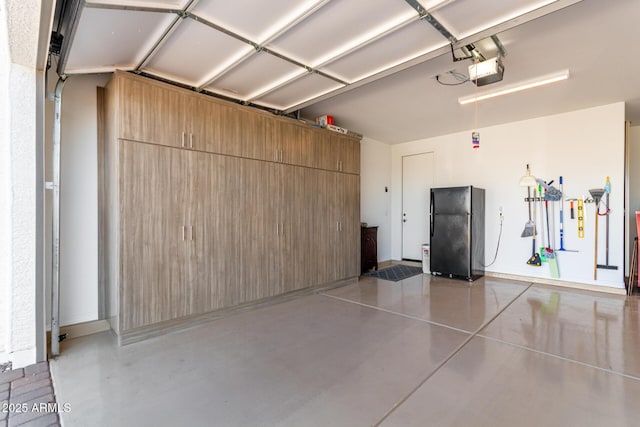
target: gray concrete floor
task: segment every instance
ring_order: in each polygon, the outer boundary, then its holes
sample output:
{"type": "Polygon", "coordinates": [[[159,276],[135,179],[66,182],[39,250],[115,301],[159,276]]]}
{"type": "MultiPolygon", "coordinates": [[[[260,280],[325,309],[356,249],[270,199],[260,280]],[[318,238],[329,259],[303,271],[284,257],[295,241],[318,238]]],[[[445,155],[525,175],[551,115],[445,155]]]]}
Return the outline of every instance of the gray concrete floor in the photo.
{"type": "Polygon", "coordinates": [[[471,283],[420,275],[395,283],[364,277],[356,284],[249,311],[186,330],[119,348],[110,332],[62,342],[62,355],[50,364],[58,402],[70,403],[71,411],[60,414],[63,426],[365,426],[369,425],[470,426],[640,426],[640,299],[559,288],[487,277],[471,283]]]}

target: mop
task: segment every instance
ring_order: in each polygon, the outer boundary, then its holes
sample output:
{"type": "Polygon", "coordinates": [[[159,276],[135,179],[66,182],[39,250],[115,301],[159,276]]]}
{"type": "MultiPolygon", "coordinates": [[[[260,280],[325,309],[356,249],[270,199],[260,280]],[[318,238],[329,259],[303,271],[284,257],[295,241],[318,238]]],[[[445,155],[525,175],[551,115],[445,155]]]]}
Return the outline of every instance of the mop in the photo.
{"type": "Polygon", "coordinates": [[[532,254],[527,263],[528,265],[535,266],[541,266],[541,259],[540,255],[536,251],[536,244],[537,230],[535,222],[537,213],[536,210],[536,206],[537,192],[534,186],[533,193],[533,202],[534,200],[533,209],[533,213],[534,233],[532,237],[533,241],[532,242],[532,254]]]}
{"type": "MultiPolygon", "coordinates": [[[[560,246],[559,251],[565,251],[564,244],[564,231],[563,222],[564,200],[565,199],[561,198],[561,202],[559,216],[560,225],[559,229],[560,237],[560,246]]],[[[561,175],[559,178],[560,191],[563,193],[563,178],[561,175]]]]}
{"type": "MultiPolygon", "coordinates": [[[[543,193],[542,186],[538,184],[538,197],[540,217],[540,229],[544,230],[544,222],[543,201],[543,193]]],[[[545,235],[544,231],[541,231],[541,241],[542,245],[539,252],[541,260],[541,262],[547,262],[545,254],[546,243],[545,240],[545,235]]]]}
{"type": "Polygon", "coordinates": [[[556,201],[551,201],[551,218],[552,216],[551,227],[552,232],[549,241],[549,247],[548,251],[546,255],[548,261],[551,277],[556,278],[560,277],[557,257],[557,253],[555,250],[555,210],[554,206],[556,201]]]}
{"type": "Polygon", "coordinates": [[[611,185],[609,176],[607,177],[604,191],[605,193],[605,197],[606,213],[604,214],[606,218],[605,227],[605,232],[606,242],[605,246],[606,260],[606,264],[597,264],[597,268],[603,269],[616,270],[619,268],[616,266],[609,265],[609,217],[610,213],[609,204],[609,200],[611,185]]]}
{"type": "Polygon", "coordinates": [[[549,212],[549,202],[551,202],[552,214],[552,218],[555,218],[553,207],[553,202],[557,201],[562,199],[562,192],[551,185],[553,181],[546,183],[540,180],[539,183],[544,186],[546,191],[544,196],[545,202],[547,219],[548,247],[546,248],[545,253],[550,270],[551,275],[554,279],[560,277],[557,257],[554,251],[555,245],[555,225],[553,226],[554,230],[553,237],[553,244],[552,241],[552,236],[550,231],[549,212]]]}
{"type": "Polygon", "coordinates": [[[606,190],[603,189],[590,189],[589,192],[594,200],[595,208],[595,227],[594,250],[594,280],[597,280],[597,271],[598,263],[597,265],[598,251],[598,224],[599,220],[598,216],[599,206],[602,196],[606,190]]]}

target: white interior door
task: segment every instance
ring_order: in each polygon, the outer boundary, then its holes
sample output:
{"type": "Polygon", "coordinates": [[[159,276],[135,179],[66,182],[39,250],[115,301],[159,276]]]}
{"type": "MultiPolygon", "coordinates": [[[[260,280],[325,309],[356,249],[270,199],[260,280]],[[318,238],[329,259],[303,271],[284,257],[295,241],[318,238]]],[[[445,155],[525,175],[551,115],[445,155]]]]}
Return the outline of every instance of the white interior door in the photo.
{"type": "Polygon", "coordinates": [[[404,156],[402,162],[402,258],[410,260],[422,260],[422,244],[429,243],[429,208],[430,190],[433,185],[433,152],[414,155],[404,156]]]}

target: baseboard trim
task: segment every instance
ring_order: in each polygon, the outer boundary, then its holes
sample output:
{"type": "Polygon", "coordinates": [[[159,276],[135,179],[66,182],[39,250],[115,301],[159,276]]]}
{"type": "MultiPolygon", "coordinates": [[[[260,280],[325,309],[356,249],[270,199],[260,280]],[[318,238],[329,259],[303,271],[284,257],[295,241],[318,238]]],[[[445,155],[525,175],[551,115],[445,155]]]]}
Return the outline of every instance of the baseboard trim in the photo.
{"type": "Polygon", "coordinates": [[[591,285],[582,283],[557,280],[552,279],[517,275],[485,271],[485,276],[530,282],[547,285],[568,288],[591,291],[620,295],[626,295],[626,290],[623,288],[617,288],[609,286],[605,286],[591,285]]]}
{"type": "Polygon", "coordinates": [[[399,265],[397,264],[412,266],[422,267],[422,263],[418,261],[400,260],[391,260],[391,265],[399,265]]]}
{"type": "Polygon", "coordinates": [[[216,320],[259,308],[266,307],[282,303],[303,296],[316,294],[321,292],[355,283],[358,281],[358,277],[353,277],[344,279],[294,291],[284,294],[246,303],[201,314],[174,319],[122,332],[116,335],[120,346],[124,346],[166,334],[185,330],[216,320]]]}
{"type": "Polygon", "coordinates": [[[378,264],[378,270],[385,268],[390,267],[393,265],[393,261],[391,260],[387,260],[385,261],[379,261],[378,264]]]}
{"type": "MultiPolygon", "coordinates": [[[[90,335],[111,329],[109,322],[106,320],[97,320],[62,326],[60,328],[60,335],[66,334],[66,339],[70,339],[90,335]]],[[[47,342],[51,343],[51,332],[47,330],[47,342]]]]}

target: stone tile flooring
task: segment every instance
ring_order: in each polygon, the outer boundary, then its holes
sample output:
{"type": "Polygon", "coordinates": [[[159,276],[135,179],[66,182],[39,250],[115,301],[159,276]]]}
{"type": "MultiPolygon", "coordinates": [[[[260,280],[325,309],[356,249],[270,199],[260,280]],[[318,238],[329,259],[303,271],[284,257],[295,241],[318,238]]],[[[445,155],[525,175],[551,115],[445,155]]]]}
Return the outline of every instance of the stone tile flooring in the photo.
{"type": "Polygon", "coordinates": [[[53,386],[51,379],[48,362],[42,362],[26,367],[0,373],[0,427],[13,427],[17,426],[32,427],[41,427],[60,426],[53,386]]]}

